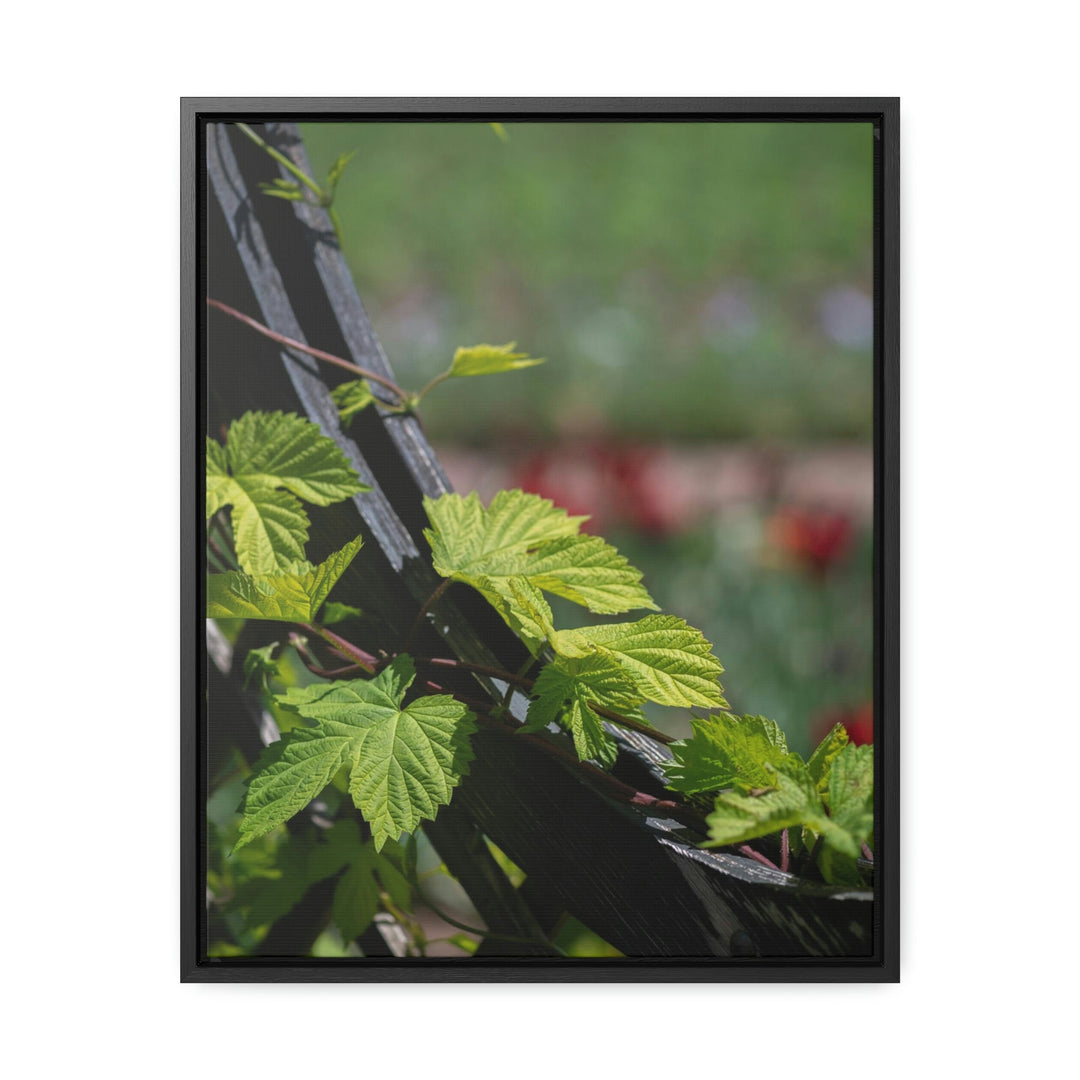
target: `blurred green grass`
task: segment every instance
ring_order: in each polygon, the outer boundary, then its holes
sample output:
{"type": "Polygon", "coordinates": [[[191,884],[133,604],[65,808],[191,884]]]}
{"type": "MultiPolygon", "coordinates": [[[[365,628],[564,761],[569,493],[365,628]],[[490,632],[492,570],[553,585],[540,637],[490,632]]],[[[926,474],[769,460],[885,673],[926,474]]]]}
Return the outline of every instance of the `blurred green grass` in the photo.
{"type": "Polygon", "coordinates": [[[301,128],[317,176],[323,177],[341,151],[359,150],[339,185],[336,207],[343,223],[345,256],[400,381],[416,387],[446,366],[456,346],[514,340],[533,355],[549,358],[546,367],[499,380],[463,380],[439,387],[440,407],[426,409],[425,420],[433,440],[481,444],[586,431],[648,439],[867,439],[872,427],[872,363],[865,327],[849,334],[830,328],[837,318],[860,317],[872,290],[872,131],[868,124],[509,123],[506,143],[482,123],[312,123],[301,128]]]}

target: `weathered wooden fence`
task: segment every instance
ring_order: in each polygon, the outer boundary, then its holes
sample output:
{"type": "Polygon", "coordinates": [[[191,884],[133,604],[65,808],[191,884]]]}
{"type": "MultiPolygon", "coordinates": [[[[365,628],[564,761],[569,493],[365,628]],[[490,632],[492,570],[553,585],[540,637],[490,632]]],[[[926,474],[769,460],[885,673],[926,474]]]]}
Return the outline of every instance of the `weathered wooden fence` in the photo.
{"type": "MultiPolygon", "coordinates": [[[[716,959],[766,968],[824,958],[868,961],[876,954],[873,893],[807,883],[732,853],[700,851],[700,836],[658,811],[618,803],[584,770],[544,754],[513,734],[484,727],[476,734],[472,773],[426,832],[492,932],[515,938],[543,938],[564,914],[571,914],[627,956],[627,966],[700,958],[717,971],[716,959]],[[482,841],[486,835],[528,874],[520,890],[512,888],[482,841]]],[[[344,433],[316,360],[275,344],[217,311],[206,311],[205,422],[209,435],[247,409],[294,411],[311,419],[340,447],[372,491],[355,497],[343,512],[315,516],[308,556],[318,560],[361,532],[366,543],[340,585],[363,599],[365,616],[381,625],[384,640],[400,641],[439,580],[429,564],[422,499],[449,491],[447,480],[416,418],[366,409],[344,433]]],[[[391,376],[389,365],[355,289],[326,212],[313,205],[263,197],[257,185],[283,174],[275,162],[229,123],[206,126],[205,292],[287,335],[391,376]]],[[[425,626],[415,648],[515,671],[527,657],[523,647],[477,593],[455,584],[437,606],[437,626],[425,626]]],[[[244,691],[236,666],[210,664],[208,670],[207,754],[211,763],[236,746],[250,759],[260,749],[258,703],[244,691]]],[[[294,913],[276,925],[262,947],[262,955],[297,958],[309,954],[317,913],[329,905],[325,885],[315,887],[294,913]]],[[[614,772],[639,790],[663,798],[665,789],[653,764],[668,752],[647,738],[619,729],[620,757],[614,772]]],[[[475,958],[451,962],[459,972],[509,954],[542,965],[546,950],[486,939],[475,958]]],[[[305,171],[310,171],[297,129],[280,122],[257,130],[305,171]]],[[[448,671],[441,683],[475,697],[484,692],[474,676],[448,671]]],[[[370,956],[390,954],[373,930],[360,943],[370,956]]],[[[513,706],[523,716],[523,698],[513,706]]]]}

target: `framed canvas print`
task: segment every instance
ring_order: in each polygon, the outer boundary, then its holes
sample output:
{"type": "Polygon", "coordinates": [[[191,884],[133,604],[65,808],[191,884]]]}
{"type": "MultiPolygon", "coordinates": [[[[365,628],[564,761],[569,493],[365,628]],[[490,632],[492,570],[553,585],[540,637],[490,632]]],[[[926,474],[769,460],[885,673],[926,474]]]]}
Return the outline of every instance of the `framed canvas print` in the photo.
{"type": "Polygon", "coordinates": [[[185,981],[530,980],[895,981],[898,977],[898,334],[899,108],[897,99],[776,100],[186,99],[182,102],[182,977],[185,981]]]}

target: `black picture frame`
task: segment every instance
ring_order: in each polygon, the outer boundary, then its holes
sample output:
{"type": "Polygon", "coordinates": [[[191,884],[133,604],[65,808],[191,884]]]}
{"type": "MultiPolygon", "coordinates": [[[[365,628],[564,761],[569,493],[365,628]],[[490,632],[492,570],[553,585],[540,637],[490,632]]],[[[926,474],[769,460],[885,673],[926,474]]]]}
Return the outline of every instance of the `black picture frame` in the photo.
{"type": "Polygon", "coordinates": [[[899,344],[899,98],[645,98],[586,99],[426,98],[186,98],[181,100],[181,813],[181,982],[523,981],[588,982],[623,981],[682,982],[895,982],[900,978],[899,862],[899,575],[899,344]],[[550,959],[438,961],[395,958],[330,961],[207,958],[201,943],[205,888],[205,690],[207,678],[203,629],[205,556],[199,507],[203,497],[204,355],[206,323],[204,255],[208,190],[205,141],[206,124],[218,122],[349,120],[560,120],[862,121],[874,124],[876,141],[874,188],[874,692],[876,760],[876,851],[871,956],[857,959],[666,958],[589,961],[550,959]]]}

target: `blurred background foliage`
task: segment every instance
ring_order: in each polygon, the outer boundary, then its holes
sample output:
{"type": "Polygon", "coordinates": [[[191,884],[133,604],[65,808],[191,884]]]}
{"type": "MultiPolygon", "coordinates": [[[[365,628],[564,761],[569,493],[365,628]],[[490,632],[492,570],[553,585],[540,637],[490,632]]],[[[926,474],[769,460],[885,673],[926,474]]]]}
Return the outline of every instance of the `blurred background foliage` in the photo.
{"type": "Polygon", "coordinates": [[[416,385],[445,366],[456,344],[513,341],[551,362],[541,378],[452,385],[425,421],[433,438],[484,444],[597,429],[637,439],[869,438],[871,418],[872,131],[866,124],[540,124],[507,124],[508,142],[477,124],[306,125],[302,131],[317,174],[323,177],[341,150],[359,150],[340,183],[335,205],[344,224],[344,248],[359,289],[401,380],[416,385]]]}
{"type": "MultiPolygon", "coordinates": [[[[446,367],[456,346],[511,341],[548,364],[499,378],[454,380],[438,388],[423,410],[424,425],[458,490],[523,486],[593,519],[592,524],[640,566],[658,603],[705,630],[727,670],[723,681],[733,708],[774,717],[802,753],[835,719],[846,719],[860,742],[872,737],[872,366],[873,131],[866,123],[507,123],[503,140],[486,123],[312,123],[301,128],[316,177],[324,176],[340,153],[357,150],[336,191],[345,255],[400,383],[415,388],[446,367]]],[[[657,710],[653,721],[682,735],[690,717],[657,710]]],[[[565,626],[581,623],[580,608],[561,612],[565,626]]]]}

